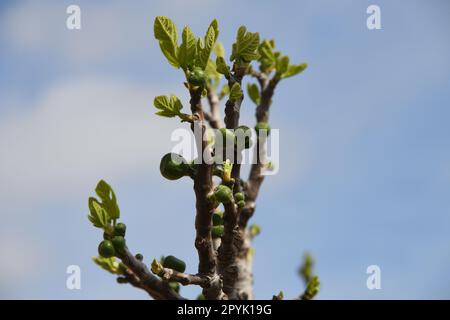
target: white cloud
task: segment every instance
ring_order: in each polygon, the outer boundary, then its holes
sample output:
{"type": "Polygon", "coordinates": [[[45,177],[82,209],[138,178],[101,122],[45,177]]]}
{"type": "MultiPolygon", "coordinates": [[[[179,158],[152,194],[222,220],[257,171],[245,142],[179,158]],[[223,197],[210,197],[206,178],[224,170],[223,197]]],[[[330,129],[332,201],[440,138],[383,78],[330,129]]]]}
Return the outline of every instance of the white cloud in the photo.
{"type": "Polygon", "coordinates": [[[170,143],[170,132],[179,125],[176,121],[156,118],[152,104],[154,92],[145,87],[124,82],[98,79],[81,79],[76,81],[59,84],[49,89],[35,105],[17,107],[15,112],[0,120],[0,148],[2,156],[0,160],[0,197],[5,200],[36,199],[63,192],[79,190],[90,190],[97,179],[103,177],[116,178],[156,169],[162,154],[167,151],[170,143]]]}

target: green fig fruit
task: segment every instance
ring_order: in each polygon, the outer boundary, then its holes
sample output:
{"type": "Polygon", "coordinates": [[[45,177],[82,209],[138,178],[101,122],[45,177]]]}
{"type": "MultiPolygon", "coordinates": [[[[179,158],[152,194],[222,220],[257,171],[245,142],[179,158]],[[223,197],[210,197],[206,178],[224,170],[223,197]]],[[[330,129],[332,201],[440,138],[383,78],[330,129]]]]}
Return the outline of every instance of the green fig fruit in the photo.
{"type": "Polygon", "coordinates": [[[179,272],[184,272],[186,268],[186,266],[185,262],[171,255],[170,255],[164,258],[163,266],[166,268],[169,268],[175,270],[179,272]]]}
{"type": "Polygon", "coordinates": [[[213,212],[212,218],[213,226],[223,225],[223,212],[215,212],[214,214],[213,212]]]}
{"type": "Polygon", "coordinates": [[[226,204],[232,201],[233,197],[233,194],[231,190],[228,186],[223,185],[219,185],[215,188],[214,195],[216,200],[224,204],[226,204]]]}
{"type": "Polygon", "coordinates": [[[129,282],[128,281],[125,277],[118,277],[117,279],[117,283],[121,284],[125,284],[129,282]]]}
{"type": "Polygon", "coordinates": [[[196,67],[189,73],[188,80],[189,84],[191,84],[195,86],[198,86],[203,87],[206,83],[207,77],[204,71],[200,68],[196,67]]]}
{"type": "Polygon", "coordinates": [[[235,194],[234,197],[235,201],[238,202],[246,199],[245,198],[245,197],[243,193],[241,192],[239,192],[235,194]]]}
{"type": "Polygon", "coordinates": [[[99,244],[98,251],[99,255],[105,258],[110,258],[114,256],[115,256],[115,249],[112,242],[108,240],[104,240],[99,244]]]}
{"type": "Polygon", "coordinates": [[[103,239],[106,240],[111,240],[112,238],[112,237],[109,233],[105,232],[103,234],[103,239]]]}
{"type": "Polygon", "coordinates": [[[238,147],[247,149],[251,147],[252,143],[251,137],[252,133],[251,129],[248,127],[244,125],[237,127],[234,133],[236,138],[236,142],[235,142],[238,147]],[[242,142],[240,141],[243,141],[243,145],[241,147],[242,142]]]}
{"type": "Polygon", "coordinates": [[[126,229],[126,225],[123,223],[118,223],[114,228],[114,235],[119,236],[125,237],[126,229]]]}
{"type": "Polygon", "coordinates": [[[179,293],[180,289],[180,284],[177,282],[169,282],[169,287],[176,292],[179,293]]]}
{"type": "Polygon", "coordinates": [[[204,295],[202,293],[198,295],[196,299],[197,300],[206,300],[204,295]]]}
{"type": "Polygon", "coordinates": [[[122,236],[116,236],[112,238],[112,243],[116,251],[120,252],[124,250],[126,245],[125,238],[122,236]]]}
{"type": "Polygon", "coordinates": [[[270,125],[266,122],[258,122],[255,127],[255,128],[257,135],[258,135],[263,132],[265,132],[266,136],[269,136],[270,134],[270,129],[271,131],[270,125]]]}
{"type": "Polygon", "coordinates": [[[223,225],[219,225],[217,226],[213,226],[211,230],[211,234],[213,239],[219,238],[222,237],[222,236],[224,232],[224,227],[223,225]]]}
{"type": "Polygon", "coordinates": [[[217,131],[215,140],[216,142],[216,147],[219,148],[220,146],[221,150],[230,150],[231,147],[232,148],[234,149],[235,140],[236,140],[234,133],[230,130],[225,128],[221,128],[217,131]],[[219,144],[218,146],[218,141],[221,141],[221,147],[219,144]]]}
{"type": "Polygon", "coordinates": [[[189,175],[189,166],[184,158],[180,155],[173,153],[168,153],[162,157],[160,164],[160,171],[163,177],[169,180],[177,180],[184,176],[189,175]]]}
{"type": "Polygon", "coordinates": [[[138,252],[135,256],[136,259],[140,261],[143,261],[144,258],[142,254],[139,253],[138,252]]]}

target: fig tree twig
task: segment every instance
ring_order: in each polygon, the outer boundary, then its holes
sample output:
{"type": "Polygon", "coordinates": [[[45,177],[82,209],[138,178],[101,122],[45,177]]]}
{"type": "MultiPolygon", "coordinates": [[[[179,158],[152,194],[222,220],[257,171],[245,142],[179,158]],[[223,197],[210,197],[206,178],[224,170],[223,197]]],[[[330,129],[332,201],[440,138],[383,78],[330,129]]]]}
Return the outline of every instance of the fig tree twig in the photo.
{"type": "MultiPolygon", "coordinates": [[[[251,240],[246,229],[249,220],[254,213],[256,206],[256,199],[264,179],[263,171],[265,164],[265,156],[266,154],[264,138],[257,133],[257,138],[256,145],[254,149],[254,157],[256,157],[256,163],[252,165],[248,179],[244,186],[245,200],[245,206],[241,209],[239,217],[239,232],[241,241],[237,242],[238,248],[237,264],[239,276],[235,287],[239,299],[250,299],[253,297],[252,286],[253,276],[251,270],[252,260],[250,256],[250,252],[251,240]]],[[[257,122],[268,122],[269,118],[269,110],[273,94],[278,81],[269,79],[269,77],[266,73],[258,72],[253,72],[252,75],[257,79],[260,86],[261,96],[261,101],[257,107],[255,116],[257,122]]]]}
{"type": "Polygon", "coordinates": [[[227,294],[229,299],[238,299],[238,297],[235,285],[238,276],[237,257],[242,240],[240,234],[238,224],[239,212],[233,199],[230,203],[224,205],[224,209],[225,209],[223,218],[224,222],[224,233],[221,239],[221,243],[218,252],[219,271],[223,278],[223,291],[227,294]]]}
{"type": "MultiPolygon", "coordinates": [[[[224,121],[227,129],[236,129],[239,125],[240,109],[244,96],[243,94],[240,98],[234,101],[229,98],[225,105],[225,116],[224,121]]],[[[242,80],[246,72],[247,66],[239,66],[235,63],[233,66],[233,70],[232,74],[228,79],[228,87],[231,89],[234,84],[237,83],[242,87],[242,80]]],[[[237,182],[239,182],[240,178],[240,171],[241,167],[240,163],[236,163],[237,155],[236,153],[234,156],[234,162],[232,170],[231,177],[237,182]]],[[[241,187],[240,183],[235,183],[234,187],[233,189],[234,193],[240,192],[241,187]]]]}
{"type": "Polygon", "coordinates": [[[125,265],[130,269],[137,278],[129,278],[133,281],[130,283],[146,291],[149,295],[155,299],[160,300],[185,300],[185,298],[183,297],[173,290],[172,290],[168,284],[162,281],[152,274],[145,264],[139,260],[126,248],[119,253],[118,254],[118,258],[120,258],[125,265]]]}
{"type": "MultiPolygon", "coordinates": [[[[239,217],[239,211],[233,199],[230,203],[224,205],[224,232],[218,252],[219,270],[223,278],[223,291],[227,294],[229,299],[238,299],[238,293],[235,284],[238,277],[237,255],[242,244],[242,240],[238,225],[239,217]]],[[[224,121],[227,129],[236,129],[239,124],[240,109],[244,96],[242,95],[239,99],[235,100],[229,98],[225,105],[225,116],[224,121]]],[[[247,70],[247,66],[239,66],[235,63],[233,66],[233,72],[228,78],[228,85],[230,89],[236,82],[241,86],[243,78],[247,70]]],[[[241,187],[240,182],[240,174],[241,164],[236,162],[237,156],[235,148],[233,165],[231,175],[235,183],[232,187],[234,193],[240,192],[241,187]]]]}
{"type": "MultiPolygon", "coordinates": [[[[255,202],[264,179],[263,170],[264,172],[266,150],[265,149],[265,141],[262,141],[257,132],[257,138],[256,145],[254,149],[254,157],[256,157],[256,162],[251,167],[250,173],[245,188],[246,203],[244,207],[241,211],[239,224],[241,228],[246,228],[248,221],[252,216],[255,210],[255,202]]],[[[257,122],[268,122],[269,118],[269,111],[272,99],[278,80],[273,78],[271,80],[265,73],[254,73],[253,75],[256,77],[260,85],[261,95],[261,100],[256,109],[255,117],[257,122]]]]}
{"type": "Polygon", "coordinates": [[[189,285],[198,285],[203,287],[207,287],[211,281],[209,277],[202,275],[197,274],[197,275],[182,273],[172,269],[168,268],[162,268],[158,273],[158,275],[167,281],[174,281],[178,282],[184,286],[189,285]]]}
{"type": "Polygon", "coordinates": [[[209,147],[203,136],[205,129],[204,120],[204,116],[201,103],[201,89],[193,89],[189,91],[191,96],[190,103],[193,117],[197,119],[192,125],[192,128],[195,133],[194,126],[199,125],[202,134],[196,138],[197,149],[202,162],[198,166],[198,170],[194,178],[194,189],[196,197],[196,214],[195,223],[196,233],[195,246],[197,250],[199,258],[199,267],[198,269],[199,275],[211,277],[211,285],[207,287],[203,287],[206,299],[217,299],[223,297],[220,278],[217,274],[216,267],[216,254],[214,248],[211,234],[212,222],[212,216],[214,209],[207,196],[212,192],[213,186],[212,176],[213,174],[213,165],[205,162],[203,158],[205,151],[209,147]]]}

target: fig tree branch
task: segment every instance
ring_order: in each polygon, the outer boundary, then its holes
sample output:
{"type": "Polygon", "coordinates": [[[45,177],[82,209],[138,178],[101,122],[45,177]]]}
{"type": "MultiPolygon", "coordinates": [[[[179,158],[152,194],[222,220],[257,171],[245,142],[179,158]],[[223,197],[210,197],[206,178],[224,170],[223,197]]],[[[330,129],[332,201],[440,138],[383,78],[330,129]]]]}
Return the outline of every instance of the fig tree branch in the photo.
{"type": "Polygon", "coordinates": [[[157,275],[163,279],[167,281],[175,281],[185,286],[188,285],[198,285],[202,287],[206,287],[211,283],[211,278],[203,275],[195,275],[183,273],[177,271],[169,268],[162,268],[158,271],[157,275]]]}
{"type": "MultiPolygon", "coordinates": [[[[225,116],[224,121],[227,129],[235,129],[239,126],[240,109],[244,96],[243,94],[240,98],[234,101],[230,96],[225,105],[225,116]]],[[[246,70],[246,66],[240,66],[234,62],[233,67],[233,71],[228,80],[228,87],[231,88],[237,82],[241,88],[242,85],[242,80],[245,74],[246,70]]],[[[239,184],[241,167],[240,163],[235,162],[232,171],[231,176],[236,182],[233,189],[235,193],[240,191],[240,182],[239,184]]],[[[235,152],[234,159],[237,159],[237,155],[235,152]]]]}
{"type": "Polygon", "coordinates": [[[122,260],[126,267],[128,267],[139,280],[139,283],[134,277],[132,284],[137,285],[148,293],[152,297],[155,299],[166,300],[183,300],[185,299],[169,287],[167,283],[162,281],[150,272],[150,271],[144,263],[136,258],[126,247],[117,254],[118,258],[122,260]]]}
{"type": "MultiPolygon", "coordinates": [[[[133,256],[126,246],[126,224],[117,221],[120,217],[120,211],[114,191],[103,179],[99,182],[95,190],[98,197],[90,197],[88,203],[89,212],[88,218],[92,225],[103,232],[103,239],[98,246],[98,256],[92,260],[103,269],[117,276],[118,283],[127,283],[144,290],[155,299],[185,299],[178,293],[181,285],[198,285],[203,289],[202,293],[205,299],[253,299],[252,261],[255,250],[251,246],[251,239],[261,231],[257,225],[247,226],[248,221],[254,213],[258,194],[264,179],[264,170],[268,169],[266,162],[266,138],[270,131],[269,121],[269,110],[276,86],[280,80],[294,76],[306,69],[306,64],[291,64],[289,57],[276,50],[274,40],[261,40],[258,32],[249,32],[245,26],[239,27],[228,59],[225,48],[217,41],[219,30],[217,19],[213,19],[202,37],[196,37],[189,26],[184,27],[180,36],[174,22],[166,16],[156,16],[154,23],[154,35],[164,56],[172,67],[182,70],[186,78],[184,84],[190,94],[190,114],[184,112],[181,100],[174,95],[160,95],[155,97],[153,103],[158,117],[173,118],[189,124],[193,132],[199,161],[191,161],[178,154],[171,152],[165,154],[160,161],[160,174],[168,180],[173,181],[188,177],[192,179],[195,196],[195,246],[198,256],[198,272],[194,274],[185,273],[187,263],[171,254],[158,261],[154,259],[150,271],[142,261],[142,255],[133,256]],[[251,147],[250,127],[239,124],[241,105],[243,101],[242,79],[247,74],[251,74],[260,85],[249,83],[247,87],[248,96],[256,105],[256,126],[257,133],[254,159],[256,163],[251,166],[248,181],[241,179],[241,158],[243,150],[251,147]],[[223,124],[222,124],[219,100],[226,98],[223,124]],[[220,129],[214,137],[206,135],[208,123],[212,129],[220,129]],[[201,97],[206,97],[209,105],[208,113],[203,109],[201,97]],[[218,161],[222,152],[226,155],[223,163],[218,161]],[[243,147],[241,145],[241,131],[245,134],[243,147]],[[253,62],[258,65],[258,71],[253,71],[253,62]],[[219,95],[214,91],[222,84],[219,95]],[[233,147],[222,151],[224,140],[226,147],[233,147]],[[221,83],[221,79],[226,79],[226,83],[221,83]],[[214,51],[215,61],[211,56],[214,51]]],[[[311,299],[317,293],[319,286],[318,278],[312,277],[301,299],[311,299]]],[[[275,298],[283,299],[281,291],[275,298]]]]}
{"type": "Polygon", "coordinates": [[[224,235],[223,233],[221,244],[218,251],[219,269],[223,279],[223,289],[230,299],[237,299],[237,293],[235,289],[235,284],[238,275],[237,262],[237,257],[240,240],[240,235],[238,225],[237,226],[239,212],[234,200],[233,200],[223,206],[225,210],[223,218],[224,222],[224,235]]]}
{"type": "Polygon", "coordinates": [[[195,246],[197,250],[199,258],[199,266],[198,271],[200,275],[210,277],[217,280],[214,280],[209,287],[204,287],[204,294],[209,299],[216,299],[223,295],[221,287],[221,282],[218,277],[216,268],[217,262],[211,234],[212,222],[212,215],[214,211],[214,207],[207,197],[212,192],[213,188],[212,175],[213,177],[213,166],[205,162],[204,156],[205,150],[209,147],[204,137],[205,129],[203,112],[201,104],[201,89],[190,90],[191,99],[190,102],[192,114],[197,116],[198,121],[193,124],[199,126],[202,134],[196,137],[196,143],[199,156],[203,161],[198,166],[197,173],[194,178],[194,189],[196,197],[196,214],[195,223],[196,233],[195,246]]]}
{"type": "MultiPolygon", "coordinates": [[[[254,150],[254,156],[256,159],[255,163],[251,166],[251,168],[248,179],[245,186],[246,204],[241,213],[239,223],[242,229],[247,226],[248,221],[252,216],[255,210],[255,203],[261,186],[264,180],[263,172],[265,168],[265,160],[266,152],[265,141],[263,141],[261,137],[257,132],[256,144],[254,150]]],[[[278,82],[275,78],[269,79],[268,75],[264,73],[256,73],[255,76],[260,84],[261,96],[260,104],[257,106],[255,116],[257,122],[268,122],[269,118],[269,111],[275,88],[278,82]]]]}
{"type": "Polygon", "coordinates": [[[210,113],[205,113],[205,117],[206,119],[209,123],[211,127],[211,128],[216,129],[223,127],[222,120],[221,122],[220,115],[220,101],[218,95],[211,88],[207,88],[207,98],[210,108],[210,113]]]}

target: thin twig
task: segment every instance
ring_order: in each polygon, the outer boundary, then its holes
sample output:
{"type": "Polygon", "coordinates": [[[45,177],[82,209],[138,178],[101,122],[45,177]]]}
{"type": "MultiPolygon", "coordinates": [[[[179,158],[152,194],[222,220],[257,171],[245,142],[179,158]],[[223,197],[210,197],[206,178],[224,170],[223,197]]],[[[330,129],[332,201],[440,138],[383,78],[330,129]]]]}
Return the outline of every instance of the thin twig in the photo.
{"type": "Polygon", "coordinates": [[[202,275],[195,275],[183,273],[177,271],[169,268],[162,268],[158,275],[162,278],[167,281],[174,281],[178,282],[183,285],[198,285],[204,287],[208,287],[211,280],[209,277],[202,275]]]}
{"type": "MultiPolygon", "coordinates": [[[[246,202],[245,206],[241,211],[239,224],[241,228],[245,228],[248,222],[255,210],[255,202],[264,179],[263,170],[264,172],[266,150],[265,149],[265,141],[264,142],[257,132],[257,139],[254,151],[254,157],[256,157],[256,161],[251,167],[249,177],[245,186],[245,190],[246,202]]],[[[269,111],[272,99],[278,80],[274,79],[269,79],[267,75],[263,73],[254,73],[255,76],[260,84],[261,96],[261,100],[256,110],[255,116],[257,122],[268,122],[269,118],[269,111]]]]}
{"type": "Polygon", "coordinates": [[[180,295],[170,288],[168,284],[162,281],[152,274],[145,264],[139,260],[126,248],[118,253],[118,258],[120,258],[124,264],[128,267],[137,278],[129,278],[133,281],[131,284],[135,285],[144,290],[152,297],[159,300],[185,300],[185,298],[180,295]]]}

